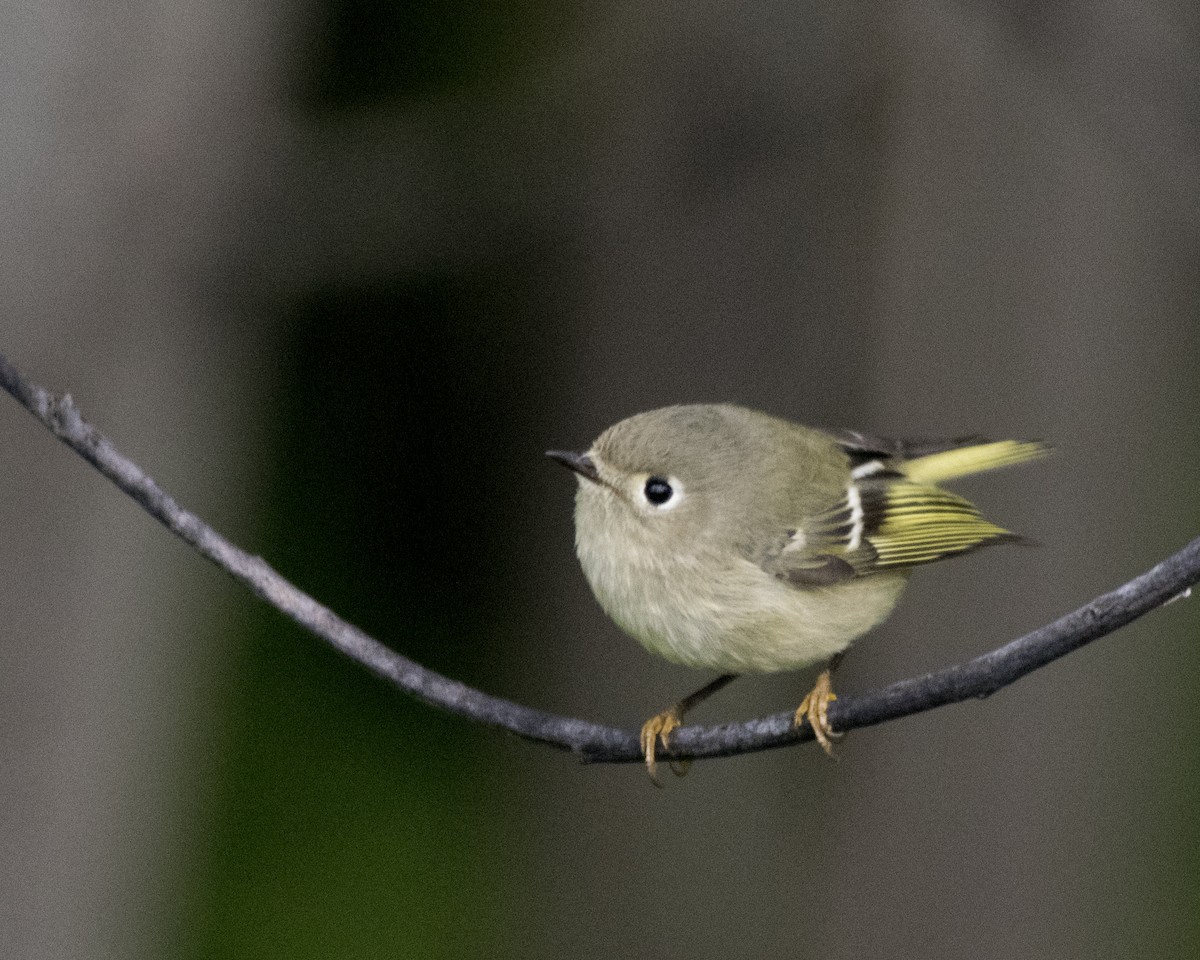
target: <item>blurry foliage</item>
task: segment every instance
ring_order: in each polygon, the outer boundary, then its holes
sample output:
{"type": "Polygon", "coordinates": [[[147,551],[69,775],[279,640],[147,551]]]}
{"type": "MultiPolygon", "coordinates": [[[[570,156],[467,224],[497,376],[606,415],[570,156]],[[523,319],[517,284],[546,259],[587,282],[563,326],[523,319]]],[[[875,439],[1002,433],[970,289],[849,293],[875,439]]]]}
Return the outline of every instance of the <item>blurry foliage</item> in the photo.
{"type": "MultiPolygon", "coordinates": [[[[504,922],[503,882],[496,874],[502,805],[487,766],[502,761],[479,730],[411,702],[265,608],[255,606],[236,670],[227,716],[229,734],[219,773],[208,867],[197,888],[196,957],[455,956],[494,937],[504,922]]],[[[480,468],[504,441],[502,425],[477,419],[494,397],[505,366],[471,348],[494,342],[470,304],[469,282],[459,278],[374,291],[316,295],[294,312],[280,404],[270,432],[278,446],[263,515],[262,549],[285,574],[336,610],[384,639],[402,637],[403,652],[452,673],[470,672],[469,660],[497,660],[489,642],[495,617],[503,615],[503,592],[491,586],[503,538],[474,535],[480,468]]]]}
{"type": "MultiPolygon", "coordinates": [[[[524,259],[499,266],[312,291],[285,305],[278,409],[265,412],[274,448],[261,513],[260,549],[282,573],[343,616],[422,663],[468,681],[501,673],[496,638],[515,597],[512,580],[497,573],[513,566],[505,519],[523,515],[514,463],[528,454],[514,439],[527,409],[541,402],[537,364],[555,347],[535,315],[536,281],[524,259]]],[[[230,672],[224,753],[219,756],[207,836],[186,911],[188,953],[197,957],[430,957],[476,955],[510,927],[514,913],[505,893],[514,866],[501,848],[514,822],[505,803],[493,733],[420,707],[262,606],[253,605],[230,672]]],[[[334,111],[365,110],[394,99],[416,99],[477,86],[484,95],[507,77],[544,35],[541,0],[496,3],[335,0],[327,5],[300,75],[318,78],[304,95],[308,105],[334,111]]]]}
{"type": "MultiPolygon", "coordinates": [[[[530,455],[518,438],[527,410],[543,403],[534,372],[553,343],[538,324],[524,324],[537,294],[508,263],[493,271],[400,279],[374,287],[318,291],[287,307],[278,408],[268,413],[274,470],[265,488],[259,548],[282,573],[344,616],[418,660],[464,680],[495,684],[506,660],[500,639],[519,593],[503,571],[516,568],[508,522],[528,514],[527,496],[516,479],[530,455]]],[[[227,739],[216,778],[206,867],[194,877],[196,895],[189,924],[195,957],[319,956],[467,956],[507,927],[506,878],[514,867],[500,848],[514,823],[504,801],[495,734],[417,705],[265,608],[248,607],[248,636],[237,641],[226,717],[227,739]]]]}
{"type": "Polygon", "coordinates": [[[316,38],[312,68],[307,74],[317,79],[308,99],[317,107],[360,107],[373,101],[423,98],[479,85],[493,86],[508,79],[536,53],[555,17],[569,16],[573,7],[536,0],[446,0],[331,0],[325,5],[324,30],[316,38]]]}
{"type": "Polygon", "coordinates": [[[384,636],[394,626],[396,613],[423,607],[439,611],[423,630],[454,620],[426,653],[448,671],[464,667],[456,656],[471,645],[456,630],[489,620],[510,591],[495,571],[504,566],[509,539],[496,521],[505,515],[503,498],[513,485],[504,482],[519,428],[510,415],[512,394],[529,386],[511,373],[518,354],[529,349],[516,322],[503,314],[510,305],[488,279],[461,275],[423,278],[389,287],[318,293],[301,307],[290,346],[295,377],[284,420],[298,431],[278,458],[285,468],[304,463],[281,492],[285,511],[318,528],[326,550],[312,558],[316,569],[293,571],[297,577],[320,576],[328,603],[360,607],[364,583],[378,577],[383,611],[363,610],[361,625],[384,636]],[[340,557],[337,569],[329,569],[329,555],[340,557]]]}

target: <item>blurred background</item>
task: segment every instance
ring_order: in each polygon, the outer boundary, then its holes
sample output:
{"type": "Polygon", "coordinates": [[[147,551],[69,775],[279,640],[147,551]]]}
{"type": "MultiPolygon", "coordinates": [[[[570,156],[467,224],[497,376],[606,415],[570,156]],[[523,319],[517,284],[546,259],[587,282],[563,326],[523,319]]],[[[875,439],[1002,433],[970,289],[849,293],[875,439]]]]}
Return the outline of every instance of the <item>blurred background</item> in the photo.
{"type": "MultiPolygon", "coordinates": [[[[1194,3],[809,3],[565,4],[533,0],[236,0],[105,6],[70,0],[11,0],[0,8],[0,349],[37,382],[73,393],[83,412],[187,506],[358,625],[432,668],[533,706],[631,728],[709,678],[653,659],[601,615],[572,556],[573,480],[541,457],[547,447],[582,448],[617,418],[670,401],[731,400],[817,425],[915,437],[977,433],[1053,440],[1054,460],[962,486],[996,521],[1042,541],[1041,549],[995,549],[919,573],[892,620],[859,643],[840,671],[839,690],[851,694],[978,655],[1125,581],[1200,533],[1194,477],[1200,452],[1200,20],[1194,3]]],[[[878,956],[936,958],[1200,955],[1200,657],[1196,600],[1173,605],[990,698],[851,734],[832,764],[811,746],[706,763],[657,792],[637,766],[597,767],[415,704],[323,647],[177,542],[6,398],[0,404],[0,952],[9,958],[209,958],[878,956]]],[[[708,724],[794,708],[810,676],[741,680],[694,715],[708,724]]]]}

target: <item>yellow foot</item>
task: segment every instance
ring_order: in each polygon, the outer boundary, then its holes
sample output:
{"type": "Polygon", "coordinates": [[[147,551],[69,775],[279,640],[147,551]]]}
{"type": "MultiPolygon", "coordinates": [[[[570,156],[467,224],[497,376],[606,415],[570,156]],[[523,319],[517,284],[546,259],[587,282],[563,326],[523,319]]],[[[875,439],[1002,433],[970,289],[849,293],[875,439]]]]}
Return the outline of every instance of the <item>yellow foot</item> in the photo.
{"type": "MultiPolygon", "coordinates": [[[[669,744],[669,736],[672,731],[682,725],[682,712],[678,704],[648,719],[641,729],[640,740],[648,773],[655,786],[662,786],[657,777],[656,746],[659,741],[665,749],[669,744]]],[[[681,763],[678,767],[671,762],[671,769],[678,776],[684,776],[690,763],[681,763]]]]}
{"type": "Polygon", "coordinates": [[[795,713],[795,726],[799,726],[807,720],[815,736],[827,755],[833,757],[833,752],[831,740],[840,738],[843,734],[833,731],[828,721],[828,704],[837,699],[832,690],[830,670],[825,670],[819,676],[813,689],[804,699],[795,713]]]}

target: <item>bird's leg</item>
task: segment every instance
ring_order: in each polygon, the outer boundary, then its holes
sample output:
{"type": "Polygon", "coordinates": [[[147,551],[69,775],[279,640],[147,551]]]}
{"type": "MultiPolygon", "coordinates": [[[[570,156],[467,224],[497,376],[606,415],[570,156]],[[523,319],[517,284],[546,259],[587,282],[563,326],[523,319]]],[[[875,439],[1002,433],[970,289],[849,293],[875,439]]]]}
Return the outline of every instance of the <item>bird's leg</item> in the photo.
{"type": "MultiPolygon", "coordinates": [[[[737,674],[723,674],[669,708],[646,721],[641,730],[640,740],[648,772],[653,783],[661,787],[656,774],[656,743],[660,741],[664,748],[668,747],[670,733],[681,725],[687,712],[724,687],[735,678],[737,674]]],[[[677,769],[672,761],[672,771],[678,776],[683,776],[687,769],[687,763],[677,769]]]]}
{"type": "Polygon", "coordinates": [[[825,670],[819,675],[813,688],[804,699],[796,711],[794,723],[797,727],[807,720],[815,737],[828,756],[833,757],[833,752],[831,740],[839,738],[845,734],[835,732],[830,726],[828,718],[828,704],[837,699],[832,689],[832,674],[842,660],[844,652],[840,652],[831,658],[825,670]]]}

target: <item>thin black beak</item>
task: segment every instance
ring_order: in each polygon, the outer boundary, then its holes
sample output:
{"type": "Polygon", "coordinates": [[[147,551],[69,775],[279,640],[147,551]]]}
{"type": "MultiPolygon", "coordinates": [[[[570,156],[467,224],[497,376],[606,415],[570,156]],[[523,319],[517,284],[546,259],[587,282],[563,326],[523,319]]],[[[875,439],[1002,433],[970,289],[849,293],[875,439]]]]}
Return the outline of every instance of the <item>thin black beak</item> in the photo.
{"type": "Polygon", "coordinates": [[[583,454],[564,451],[553,450],[545,452],[547,457],[561,464],[581,476],[593,482],[600,483],[600,478],[595,464],[587,454],[583,454]]]}

